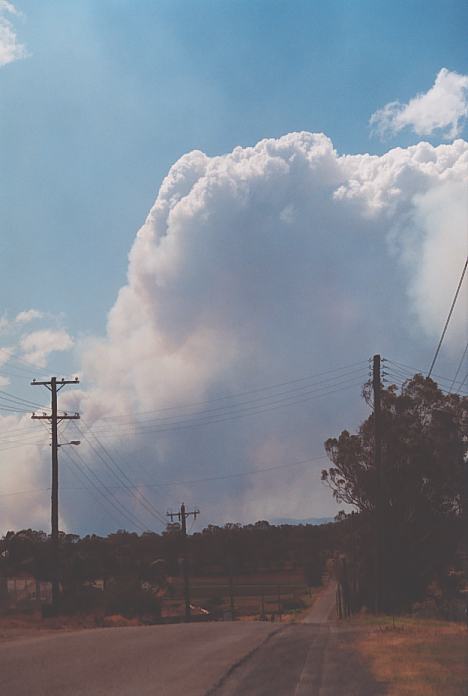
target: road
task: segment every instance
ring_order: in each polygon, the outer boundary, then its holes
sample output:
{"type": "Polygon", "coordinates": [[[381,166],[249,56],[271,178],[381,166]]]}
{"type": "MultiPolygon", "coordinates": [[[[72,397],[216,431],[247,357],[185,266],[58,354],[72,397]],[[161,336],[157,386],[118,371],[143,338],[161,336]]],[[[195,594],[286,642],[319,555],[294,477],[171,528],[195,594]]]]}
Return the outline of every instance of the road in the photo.
{"type": "Polygon", "coordinates": [[[341,696],[373,696],[381,693],[351,650],[352,634],[338,629],[334,622],[327,622],[332,607],[334,589],[331,585],[319,599],[303,624],[282,624],[255,622],[242,622],[99,629],[21,639],[0,644],[0,693],[10,696],[179,696],[263,696],[341,696]]]}
{"type": "Polygon", "coordinates": [[[378,696],[386,693],[384,686],[376,683],[353,650],[354,632],[344,625],[343,629],[335,619],[335,584],[331,582],[316,601],[311,611],[300,625],[291,624],[272,634],[253,652],[225,675],[219,683],[209,692],[209,696],[238,696],[242,695],[263,696],[378,696]]]}

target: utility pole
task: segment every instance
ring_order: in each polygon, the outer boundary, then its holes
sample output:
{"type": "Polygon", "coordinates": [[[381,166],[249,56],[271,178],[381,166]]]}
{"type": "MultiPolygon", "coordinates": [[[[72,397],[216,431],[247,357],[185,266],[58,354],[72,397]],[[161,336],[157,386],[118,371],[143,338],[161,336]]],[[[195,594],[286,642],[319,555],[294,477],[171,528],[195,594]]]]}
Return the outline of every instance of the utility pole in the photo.
{"type": "Polygon", "coordinates": [[[231,620],[233,621],[235,617],[235,611],[234,594],[233,579],[232,566],[229,570],[229,584],[230,604],[231,620]]]}
{"type": "Polygon", "coordinates": [[[31,417],[36,420],[46,420],[50,422],[51,426],[52,479],[51,490],[51,531],[53,576],[52,574],[52,605],[54,613],[58,611],[60,594],[59,587],[59,535],[58,512],[58,489],[59,485],[58,456],[58,423],[64,420],[73,420],[81,418],[78,413],[72,414],[65,413],[62,415],[58,416],[57,400],[57,393],[65,386],[69,384],[79,384],[78,378],[71,380],[59,380],[55,377],[51,377],[50,381],[40,381],[32,380],[31,386],[45,386],[51,393],[51,414],[44,413],[40,415],[33,413],[31,417]]]}
{"type": "Polygon", "coordinates": [[[374,465],[376,477],[376,556],[375,560],[376,564],[375,573],[375,606],[377,614],[382,608],[383,592],[382,588],[383,582],[383,569],[382,565],[383,555],[383,491],[381,449],[381,358],[378,354],[373,356],[373,385],[374,407],[374,465]]]}
{"type": "MultiPolygon", "coordinates": [[[[468,462],[465,457],[463,465],[463,477],[462,484],[463,488],[462,493],[462,531],[463,567],[465,583],[468,583],[468,462]]],[[[468,627],[468,596],[465,601],[465,620],[468,627]]]]}
{"type": "Polygon", "coordinates": [[[184,589],[185,611],[185,618],[186,622],[191,622],[190,591],[189,570],[188,555],[188,545],[187,536],[186,521],[189,516],[193,516],[194,520],[200,513],[199,508],[189,512],[187,512],[185,506],[183,502],[179,512],[167,512],[167,516],[171,518],[171,522],[176,518],[181,522],[181,530],[183,541],[183,569],[184,589]]]}

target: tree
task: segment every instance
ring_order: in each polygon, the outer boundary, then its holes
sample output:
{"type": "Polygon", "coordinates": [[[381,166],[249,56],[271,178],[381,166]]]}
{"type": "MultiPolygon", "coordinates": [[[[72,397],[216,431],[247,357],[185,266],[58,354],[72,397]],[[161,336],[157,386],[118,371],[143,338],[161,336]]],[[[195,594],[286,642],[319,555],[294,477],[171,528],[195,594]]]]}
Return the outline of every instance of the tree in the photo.
{"type": "MultiPolygon", "coordinates": [[[[463,479],[467,447],[468,398],[453,394],[445,394],[432,379],[416,375],[399,390],[394,385],[382,390],[382,447],[384,526],[383,534],[384,560],[384,592],[387,608],[407,606],[421,597],[432,580],[444,583],[449,565],[456,562],[456,551],[461,538],[462,524],[463,479]]],[[[353,524],[353,539],[360,538],[361,556],[359,561],[366,578],[361,583],[368,602],[372,584],[375,518],[378,478],[374,467],[373,414],[353,434],[343,430],[340,436],[326,441],[325,448],[333,466],[322,472],[322,478],[330,487],[336,500],[352,506],[360,512],[353,524]]]]}

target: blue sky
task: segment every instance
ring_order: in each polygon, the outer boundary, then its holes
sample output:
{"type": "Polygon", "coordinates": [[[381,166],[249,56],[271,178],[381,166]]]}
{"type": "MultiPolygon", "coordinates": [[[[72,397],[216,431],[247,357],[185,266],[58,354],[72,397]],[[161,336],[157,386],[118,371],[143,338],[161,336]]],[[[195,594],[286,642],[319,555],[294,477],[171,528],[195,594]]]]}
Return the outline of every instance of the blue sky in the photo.
{"type": "Polygon", "coordinates": [[[383,143],[369,134],[368,119],[375,110],[393,99],[405,100],[429,88],[441,66],[462,73],[468,72],[466,37],[468,7],[465,2],[331,2],[221,1],[119,1],[41,2],[21,0],[15,4],[25,16],[15,21],[18,36],[31,55],[0,70],[1,230],[1,296],[4,309],[13,313],[32,306],[66,315],[67,326],[73,332],[102,332],[105,316],[125,278],[127,253],[169,167],[184,153],[198,147],[211,156],[296,130],[322,131],[329,135],[340,153],[382,152],[389,147],[418,141],[414,134],[404,133],[383,143]]]}

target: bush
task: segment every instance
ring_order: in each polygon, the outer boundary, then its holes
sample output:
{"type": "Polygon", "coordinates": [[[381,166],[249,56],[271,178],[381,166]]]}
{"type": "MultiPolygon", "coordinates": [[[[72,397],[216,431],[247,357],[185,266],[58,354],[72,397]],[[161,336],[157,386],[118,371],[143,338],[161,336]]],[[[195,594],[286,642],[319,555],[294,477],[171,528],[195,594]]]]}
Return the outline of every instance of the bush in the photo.
{"type": "Polygon", "coordinates": [[[297,598],[287,599],[281,602],[283,611],[295,611],[305,609],[306,605],[301,599],[297,598]]]}
{"type": "Polygon", "coordinates": [[[60,601],[60,611],[66,614],[70,614],[94,612],[102,608],[104,600],[102,591],[93,587],[86,586],[82,586],[77,588],[65,590],[60,601]]]}
{"type": "Polygon", "coordinates": [[[113,583],[105,593],[105,614],[120,614],[125,617],[130,618],[137,616],[149,616],[155,619],[159,618],[161,613],[161,609],[159,600],[151,590],[142,589],[139,581],[124,581],[120,580],[113,583]]]}

